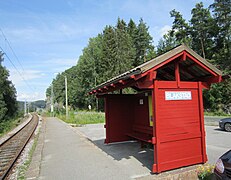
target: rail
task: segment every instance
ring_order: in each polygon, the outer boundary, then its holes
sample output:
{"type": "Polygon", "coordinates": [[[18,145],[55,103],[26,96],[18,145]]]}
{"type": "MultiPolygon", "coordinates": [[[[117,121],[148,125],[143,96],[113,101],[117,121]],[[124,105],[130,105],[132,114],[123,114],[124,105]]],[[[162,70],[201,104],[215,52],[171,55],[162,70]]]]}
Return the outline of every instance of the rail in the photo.
{"type": "Polygon", "coordinates": [[[18,131],[7,139],[1,144],[0,145],[0,180],[1,180],[5,179],[11,170],[21,153],[26,145],[33,134],[38,124],[38,120],[39,120],[38,116],[35,114],[33,114],[31,120],[27,123],[18,131]]]}

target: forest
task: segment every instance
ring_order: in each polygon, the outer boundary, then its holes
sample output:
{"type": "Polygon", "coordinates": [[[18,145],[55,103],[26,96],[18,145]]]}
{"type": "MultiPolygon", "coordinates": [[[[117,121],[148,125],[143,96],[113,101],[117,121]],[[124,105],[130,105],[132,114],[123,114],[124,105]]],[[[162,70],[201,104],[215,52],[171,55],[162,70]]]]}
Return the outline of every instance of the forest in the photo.
{"type": "MultiPolygon", "coordinates": [[[[65,103],[65,95],[64,76],[66,76],[68,81],[68,104],[70,108],[74,110],[79,109],[87,109],[89,104],[96,110],[103,110],[103,104],[102,100],[88,94],[88,92],[96,86],[128,70],[154,58],[159,55],[164,53],[182,43],[186,44],[201,56],[221,70],[222,70],[224,75],[231,75],[231,28],[230,24],[231,20],[231,0],[216,0],[208,7],[204,7],[202,2],[196,4],[191,11],[191,20],[184,19],[181,13],[174,9],[170,12],[170,16],[173,20],[171,29],[160,39],[155,47],[153,40],[149,32],[149,27],[142,18],[137,23],[130,19],[128,23],[118,17],[116,26],[108,25],[95,37],[90,38],[88,44],[83,50],[82,55],[80,56],[76,65],[57,75],[46,91],[47,101],[48,107],[51,102],[51,96],[52,94],[55,109],[61,112],[65,103]]],[[[215,112],[218,114],[226,113],[231,114],[231,80],[227,79],[221,83],[212,85],[210,89],[203,92],[204,98],[204,107],[206,111],[215,112]]],[[[134,89],[127,89],[124,93],[134,93],[134,89]]]]}

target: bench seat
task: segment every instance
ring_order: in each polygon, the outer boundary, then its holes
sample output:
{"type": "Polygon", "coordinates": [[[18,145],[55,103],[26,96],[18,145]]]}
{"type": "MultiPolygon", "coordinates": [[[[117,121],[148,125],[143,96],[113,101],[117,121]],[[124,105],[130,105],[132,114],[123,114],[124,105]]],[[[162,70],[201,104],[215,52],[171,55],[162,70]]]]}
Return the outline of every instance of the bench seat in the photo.
{"type": "Polygon", "coordinates": [[[131,132],[127,134],[128,136],[136,139],[142,141],[149,143],[152,143],[153,129],[152,127],[148,126],[143,126],[135,124],[134,124],[132,128],[132,132],[131,132]]]}

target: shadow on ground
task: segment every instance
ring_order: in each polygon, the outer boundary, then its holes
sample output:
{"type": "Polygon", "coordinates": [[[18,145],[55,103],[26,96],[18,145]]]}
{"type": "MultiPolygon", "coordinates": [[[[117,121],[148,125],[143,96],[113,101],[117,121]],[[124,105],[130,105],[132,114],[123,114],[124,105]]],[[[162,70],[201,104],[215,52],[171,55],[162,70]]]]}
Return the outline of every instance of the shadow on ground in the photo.
{"type": "Polygon", "coordinates": [[[142,148],[141,147],[140,143],[135,141],[124,142],[122,143],[104,144],[104,139],[101,139],[99,140],[90,141],[94,143],[94,144],[108,155],[110,156],[115,160],[120,161],[124,159],[129,159],[134,158],[142,164],[142,166],[147,168],[151,171],[152,171],[153,159],[154,155],[153,153],[153,149],[148,147],[142,148]]]}
{"type": "Polygon", "coordinates": [[[214,128],[215,131],[218,131],[226,133],[231,133],[231,132],[228,132],[219,128],[214,128]]]}

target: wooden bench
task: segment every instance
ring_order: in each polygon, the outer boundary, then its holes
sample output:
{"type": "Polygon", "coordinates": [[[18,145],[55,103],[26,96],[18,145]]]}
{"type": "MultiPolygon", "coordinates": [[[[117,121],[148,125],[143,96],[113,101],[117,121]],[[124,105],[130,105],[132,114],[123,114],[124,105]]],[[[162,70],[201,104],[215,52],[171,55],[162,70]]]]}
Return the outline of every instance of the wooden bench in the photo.
{"type": "Polygon", "coordinates": [[[144,142],[151,143],[152,143],[153,129],[152,127],[148,126],[143,126],[136,124],[134,124],[132,128],[132,132],[131,132],[127,134],[128,136],[144,142]]]}

